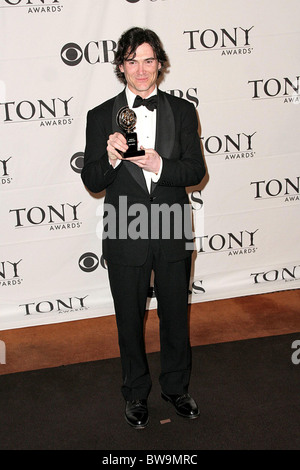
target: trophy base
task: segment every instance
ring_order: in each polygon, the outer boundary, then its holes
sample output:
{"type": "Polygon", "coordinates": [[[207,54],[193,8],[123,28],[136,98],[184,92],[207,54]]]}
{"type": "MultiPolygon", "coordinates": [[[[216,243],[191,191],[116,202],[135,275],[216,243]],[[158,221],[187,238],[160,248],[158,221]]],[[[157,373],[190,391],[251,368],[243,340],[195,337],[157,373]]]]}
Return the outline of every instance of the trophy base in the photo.
{"type": "Polygon", "coordinates": [[[145,151],[143,150],[130,150],[130,149],[125,152],[122,153],[123,158],[133,157],[137,156],[141,156],[145,155],[145,151]]]}

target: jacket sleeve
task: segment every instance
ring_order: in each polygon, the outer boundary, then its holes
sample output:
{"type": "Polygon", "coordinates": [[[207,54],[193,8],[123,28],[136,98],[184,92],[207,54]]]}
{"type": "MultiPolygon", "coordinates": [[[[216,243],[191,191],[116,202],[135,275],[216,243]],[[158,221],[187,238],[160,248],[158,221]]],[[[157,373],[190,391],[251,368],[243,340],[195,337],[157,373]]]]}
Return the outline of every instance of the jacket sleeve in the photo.
{"type": "Polygon", "coordinates": [[[109,186],[114,180],[121,165],[119,165],[115,170],[109,162],[108,155],[106,149],[108,137],[110,132],[105,124],[104,119],[99,118],[99,112],[92,110],[87,113],[86,136],[86,143],[84,157],[84,165],[81,174],[82,181],[89,191],[96,193],[100,192],[109,186]]]}
{"type": "Polygon", "coordinates": [[[188,102],[184,102],[185,105],[181,115],[180,128],[178,134],[180,137],[179,147],[180,146],[179,158],[164,158],[162,154],[163,162],[162,172],[158,184],[162,186],[193,186],[199,184],[202,180],[206,173],[206,169],[200,143],[200,138],[198,132],[198,121],[196,111],[194,105],[188,102]]]}

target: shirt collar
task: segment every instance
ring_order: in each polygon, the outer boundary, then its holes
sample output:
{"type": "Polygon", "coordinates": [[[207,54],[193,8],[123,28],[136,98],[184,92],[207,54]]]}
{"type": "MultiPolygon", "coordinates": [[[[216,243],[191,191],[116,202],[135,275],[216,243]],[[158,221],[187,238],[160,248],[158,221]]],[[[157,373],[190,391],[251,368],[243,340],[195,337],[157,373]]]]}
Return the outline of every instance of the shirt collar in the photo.
{"type": "MultiPolygon", "coordinates": [[[[137,95],[132,92],[128,87],[127,85],[125,90],[126,92],[126,96],[129,108],[132,108],[135,98],[137,95]]],[[[153,96],[157,94],[157,86],[156,86],[152,93],[146,98],[150,98],[150,96],[153,96]]]]}

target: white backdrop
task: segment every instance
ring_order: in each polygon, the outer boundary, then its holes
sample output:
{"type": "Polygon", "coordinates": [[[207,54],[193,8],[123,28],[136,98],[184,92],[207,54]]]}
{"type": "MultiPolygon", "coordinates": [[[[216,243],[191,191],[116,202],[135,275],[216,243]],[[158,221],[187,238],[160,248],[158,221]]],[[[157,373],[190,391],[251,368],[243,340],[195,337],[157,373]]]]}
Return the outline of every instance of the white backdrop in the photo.
{"type": "MultiPolygon", "coordinates": [[[[85,143],[86,112],[121,91],[123,87],[114,76],[112,63],[116,43],[123,31],[133,26],[149,27],[158,33],[169,56],[171,67],[160,88],[193,102],[199,114],[202,141],[209,177],[204,186],[189,189],[195,225],[196,251],[190,297],[191,303],[298,288],[300,284],[300,231],[299,84],[300,4],[297,0],[169,0],[0,0],[0,131],[0,190],[1,194],[0,211],[1,232],[0,253],[0,329],[9,329],[114,314],[97,228],[101,220],[103,194],[95,197],[88,193],[81,182],[80,173],[85,143]]],[[[156,308],[156,297],[149,298],[149,308],[156,308]]]]}

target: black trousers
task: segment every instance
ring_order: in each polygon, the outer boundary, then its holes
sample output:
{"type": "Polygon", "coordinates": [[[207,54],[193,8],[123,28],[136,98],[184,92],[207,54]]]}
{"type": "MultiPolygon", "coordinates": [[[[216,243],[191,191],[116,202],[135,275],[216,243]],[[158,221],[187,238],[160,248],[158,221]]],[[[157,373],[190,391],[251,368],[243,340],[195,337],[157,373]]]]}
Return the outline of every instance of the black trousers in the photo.
{"type": "Polygon", "coordinates": [[[176,262],[168,263],[162,251],[158,240],[151,240],[147,260],[143,266],[124,266],[108,263],[109,281],[114,302],[118,333],[123,378],[122,393],[125,400],[146,399],[149,395],[152,383],[145,350],[144,327],[146,305],[152,269],[154,273],[154,286],[157,299],[160,330],[160,341],[161,373],[159,379],[162,391],[167,394],[182,394],[188,392],[191,368],[191,351],[189,339],[188,316],[188,295],[191,266],[191,257],[176,262]]]}

